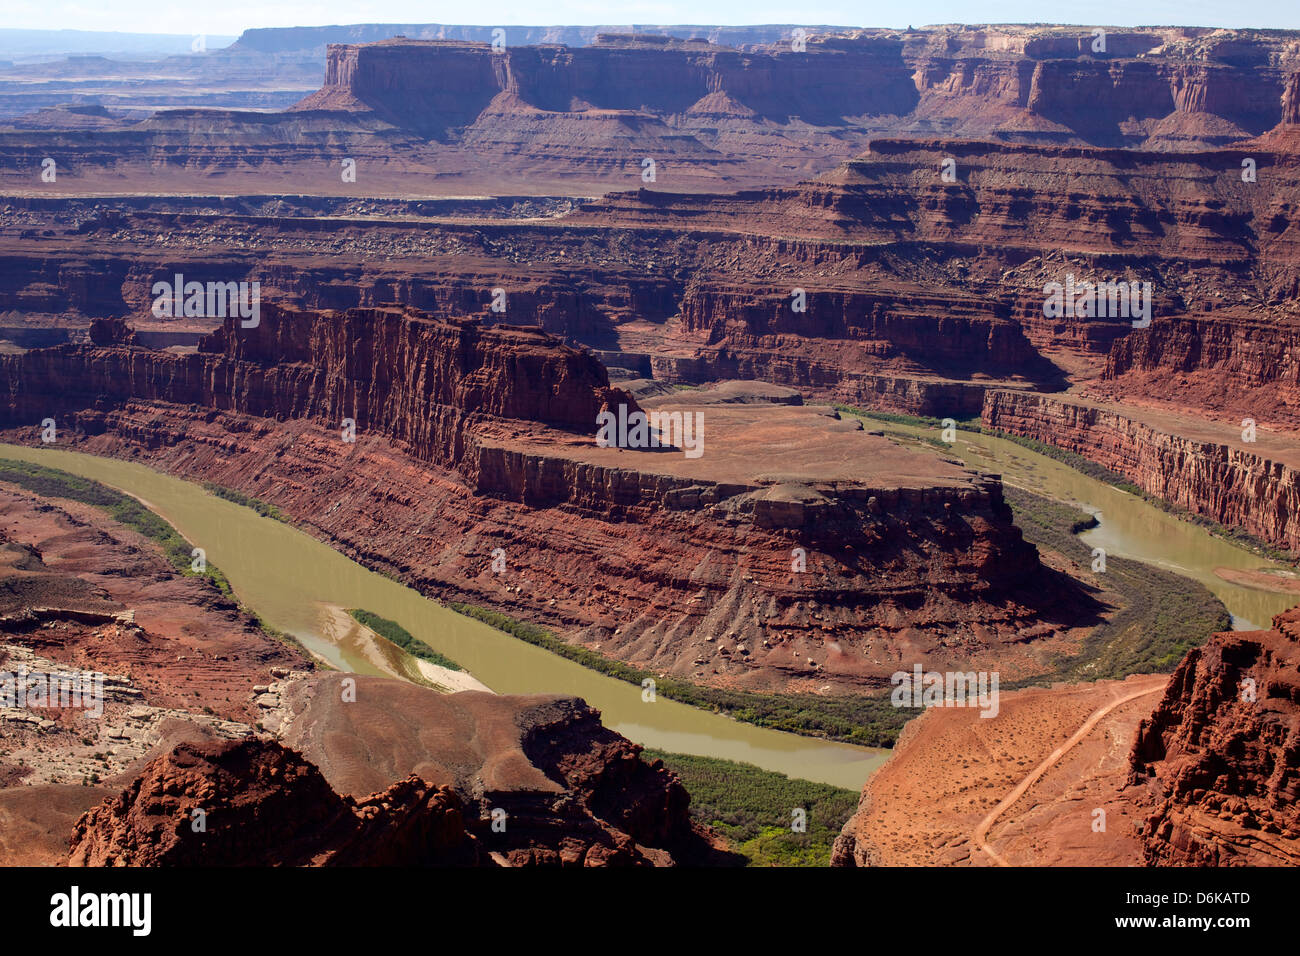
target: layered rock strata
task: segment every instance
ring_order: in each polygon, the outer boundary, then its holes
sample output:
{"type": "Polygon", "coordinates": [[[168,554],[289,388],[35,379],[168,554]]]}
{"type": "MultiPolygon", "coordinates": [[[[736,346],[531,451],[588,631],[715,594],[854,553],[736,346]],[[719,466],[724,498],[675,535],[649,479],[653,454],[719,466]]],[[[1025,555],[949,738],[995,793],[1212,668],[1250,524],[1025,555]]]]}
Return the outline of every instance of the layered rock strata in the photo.
{"type": "Polygon", "coordinates": [[[598,448],[593,439],[598,411],[615,405],[634,413],[637,404],[610,386],[598,362],[532,331],[436,321],[391,310],[295,315],[267,308],[257,329],[242,330],[232,321],[188,355],[124,345],[66,346],[0,358],[10,385],[4,416],[12,426],[54,415],[79,447],[99,453],[138,455],[171,472],[234,487],[274,503],[342,550],[434,594],[495,606],[562,631],[610,656],[713,683],[761,687],[884,686],[904,652],[931,661],[980,661],[1023,674],[1041,668],[1039,647],[1073,646],[1073,631],[1097,611],[1072,584],[1045,571],[1013,525],[998,482],[898,447],[823,409],[795,406],[662,403],[653,410],[704,419],[703,452],[697,459],[678,449],[598,448]],[[356,419],[359,441],[347,444],[339,432],[344,417],[356,419]],[[506,575],[493,573],[492,551],[500,546],[508,555],[506,575]]]}
{"type": "Polygon", "coordinates": [[[1213,425],[1192,417],[1164,418],[1154,413],[1049,396],[992,390],[987,393],[981,419],[991,428],[1065,449],[1098,463],[1150,493],[1192,513],[1244,531],[1277,547],[1300,550],[1300,467],[1292,434],[1257,431],[1252,441],[1245,441],[1239,423],[1231,421],[1213,425]]]}

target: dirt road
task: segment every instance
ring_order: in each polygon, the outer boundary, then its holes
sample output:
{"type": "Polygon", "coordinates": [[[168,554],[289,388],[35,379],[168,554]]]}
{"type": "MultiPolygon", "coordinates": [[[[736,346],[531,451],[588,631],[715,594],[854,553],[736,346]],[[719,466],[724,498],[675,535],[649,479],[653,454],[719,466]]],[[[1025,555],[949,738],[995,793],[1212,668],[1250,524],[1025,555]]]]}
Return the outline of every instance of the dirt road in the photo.
{"type": "Polygon", "coordinates": [[[989,846],[986,841],[989,831],[998,818],[1019,800],[1029,788],[1077,744],[1087,736],[1103,718],[1116,708],[1137,698],[1162,691],[1168,683],[1168,677],[1164,675],[1153,675],[1143,679],[1143,687],[1117,699],[1094,711],[1065,743],[1057,748],[1000,801],[996,807],[981,821],[974,831],[973,842],[977,850],[983,850],[999,866],[1009,866],[1008,862],[989,846]]]}

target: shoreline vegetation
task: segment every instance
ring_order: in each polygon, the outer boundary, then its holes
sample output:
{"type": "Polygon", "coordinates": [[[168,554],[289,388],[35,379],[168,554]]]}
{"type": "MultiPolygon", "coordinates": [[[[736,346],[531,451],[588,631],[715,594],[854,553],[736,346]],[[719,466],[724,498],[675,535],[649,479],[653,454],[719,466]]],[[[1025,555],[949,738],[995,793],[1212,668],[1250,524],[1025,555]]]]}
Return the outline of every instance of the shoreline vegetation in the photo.
{"type": "Polygon", "coordinates": [[[779,866],[828,867],[834,840],[857,807],[860,797],[858,792],[794,778],[748,764],[722,759],[666,752],[647,748],[641,753],[646,761],[660,760],[677,775],[691,797],[690,812],[695,822],[708,826],[725,839],[733,851],[745,857],[747,866],[779,866]],[[795,810],[802,810],[803,833],[793,829],[799,822],[795,810]]]}
{"type": "MultiPolygon", "coordinates": [[[[1139,561],[1111,556],[1107,560],[1103,584],[1123,602],[1120,609],[1090,631],[1079,654],[1056,660],[1054,680],[1073,682],[1124,677],[1134,673],[1170,673],[1191,647],[1200,645],[1215,632],[1231,630],[1231,617],[1221,601],[1201,583],[1139,561]]],[[[1092,552],[1076,535],[1098,524],[1095,516],[1084,516],[1075,508],[1033,493],[1007,486],[1005,496],[1026,539],[1041,549],[1054,551],[1084,569],[1090,567],[1092,552]]],[[[1004,690],[1046,683],[1042,677],[1027,681],[1003,683],[1004,690]]]]}
{"type": "Polygon", "coordinates": [[[863,746],[889,747],[908,719],[920,713],[920,708],[895,708],[887,696],[839,695],[826,697],[740,691],[708,687],[623,663],[581,646],[572,644],[545,628],[493,610],[466,603],[446,601],[446,607],[603,674],[640,686],[647,677],[655,681],[656,695],[761,727],[863,746]]]}
{"type": "Polygon", "coordinates": [[[348,609],[347,613],[360,624],[411,656],[428,662],[451,671],[464,672],[464,668],[450,658],[438,652],[412,634],[396,622],[365,609],[348,609]]]}
{"type": "Polygon", "coordinates": [[[327,667],[294,638],[265,622],[257,612],[240,603],[225,575],[215,565],[205,561],[203,571],[193,570],[192,545],[165,519],[133,497],[90,479],[57,469],[13,459],[0,458],[0,481],[11,483],[42,497],[62,498],[93,506],[103,511],[115,522],[138,533],[159,545],[165,558],[181,576],[204,578],[267,635],[302,652],[320,667],[327,667]]]}
{"type": "Polygon", "coordinates": [[[251,509],[260,515],[292,526],[295,523],[276,506],[244,493],[212,482],[202,482],[202,488],[217,497],[251,509]]]}

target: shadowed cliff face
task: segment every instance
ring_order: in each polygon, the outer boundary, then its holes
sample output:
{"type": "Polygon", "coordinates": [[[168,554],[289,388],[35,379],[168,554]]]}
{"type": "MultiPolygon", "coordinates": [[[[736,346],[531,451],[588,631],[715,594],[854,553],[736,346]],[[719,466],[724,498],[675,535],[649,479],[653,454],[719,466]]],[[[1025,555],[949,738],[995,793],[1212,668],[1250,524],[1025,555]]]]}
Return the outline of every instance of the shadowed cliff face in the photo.
{"type": "Polygon", "coordinates": [[[678,126],[705,119],[743,124],[761,120],[784,123],[795,117],[814,124],[915,132],[955,129],[963,135],[1001,135],[1108,145],[1205,145],[1262,133],[1282,120],[1290,56],[1281,40],[1256,34],[1188,30],[1112,31],[1100,44],[1089,31],[1005,27],[896,32],[859,30],[843,36],[813,36],[802,51],[782,43],[746,52],[657,36],[601,36],[587,47],[540,46],[493,49],[486,43],[392,40],[370,45],[330,45],[324,87],[294,108],[368,110],[402,126],[444,139],[489,112],[505,123],[511,113],[541,110],[556,114],[605,110],[640,111],[678,126]]]}
{"type": "Polygon", "coordinates": [[[66,346],[6,358],[20,374],[11,380],[6,415],[18,422],[38,411],[104,408],[128,398],[150,399],[276,418],[354,419],[358,428],[373,428],[411,445],[419,457],[451,463],[458,457],[455,427],[462,418],[484,416],[540,423],[584,434],[594,434],[598,414],[611,403],[637,408],[630,396],[610,387],[604,367],[590,355],[562,346],[538,330],[483,326],[475,321],[438,321],[397,310],[360,310],[327,314],[287,311],[268,305],[255,328],[243,328],[232,321],[201,341],[198,353],[185,355],[128,346],[134,336],[120,323],[96,323],[90,338],[103,347],[66,346]]]}
{"type": "Polygon", "coordinates": [[[902,44],[898,40],[815,41],[813,57],[794,52],[788,47],[755,54],[693,42],[607,39],[598,45],[580,48],[555,46],[509,47],[497,53],[487,44],[393,41],[363,46],[333,45],[329,47],[324,87],[294,108],[300,110],[363,106],[412,129],[443,134],[472,122],[501,94],[510,98],[501,104],[503,114],[531,109],[559,113],[604,110],[646,112],[666,117],[678,114],[731,115],[738,119],[786,122],[795,116],[817,124],[840,123],[847,116],[908,113],[919,98],[901,56],[902,44]]]}
{"type": "Polygon", "coordinates": [[[1300,608],[1275,617],[1271,631],[1216,633],[1204,647],[1192,649],[1174,674],[1159,706],[1141,725],[1132,756],[1132,782],[1149,784],[1155,803],[1141,834],[1148,865],[1300,865],[1300,646],[1300,608]]]}

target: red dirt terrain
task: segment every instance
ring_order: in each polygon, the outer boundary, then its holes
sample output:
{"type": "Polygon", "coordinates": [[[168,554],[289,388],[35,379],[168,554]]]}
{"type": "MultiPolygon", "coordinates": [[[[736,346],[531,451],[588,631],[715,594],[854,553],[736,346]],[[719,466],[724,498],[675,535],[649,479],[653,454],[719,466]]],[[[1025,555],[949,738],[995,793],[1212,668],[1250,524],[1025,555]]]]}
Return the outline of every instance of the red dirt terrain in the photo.
{"type": "Polygon", "coordinates": [[[1300,773],[1300,696],[1296,691],[1299,610],[1279,615],[1270,631],[1220,633],[1190,652],[1171,678],[1160,675],[1003,693],[998,716],[985,720],[977,710],[934,708],[908,724],[891,759],[867,784],[858,810],[836,842],[836,866],[937,865],[1255,865],[1295,865],[1300,859],[1300,819],[1295,806],[1300,773]]]}
{"type": "Polygon", "coordinates": [[[0,711],[0,855],[5,863],[49,864],[65,856],[71,821],[106,794],[104,786],[126,782],[152,756],[181,742],[237,738],[252,732],[263,711],[256,698],[265,685],[313,666],[302,654],[265,634],[233,603],[204,578],[178,575],[152,542],[106,518],[101,510],[60,499],[47,500],[8,486],[1,486],[0,505],[0,668],[10,673],[65,674],[96,672],[103,675],[103,710],[99,717],[80,707],[3,707],[0,711]]]}

